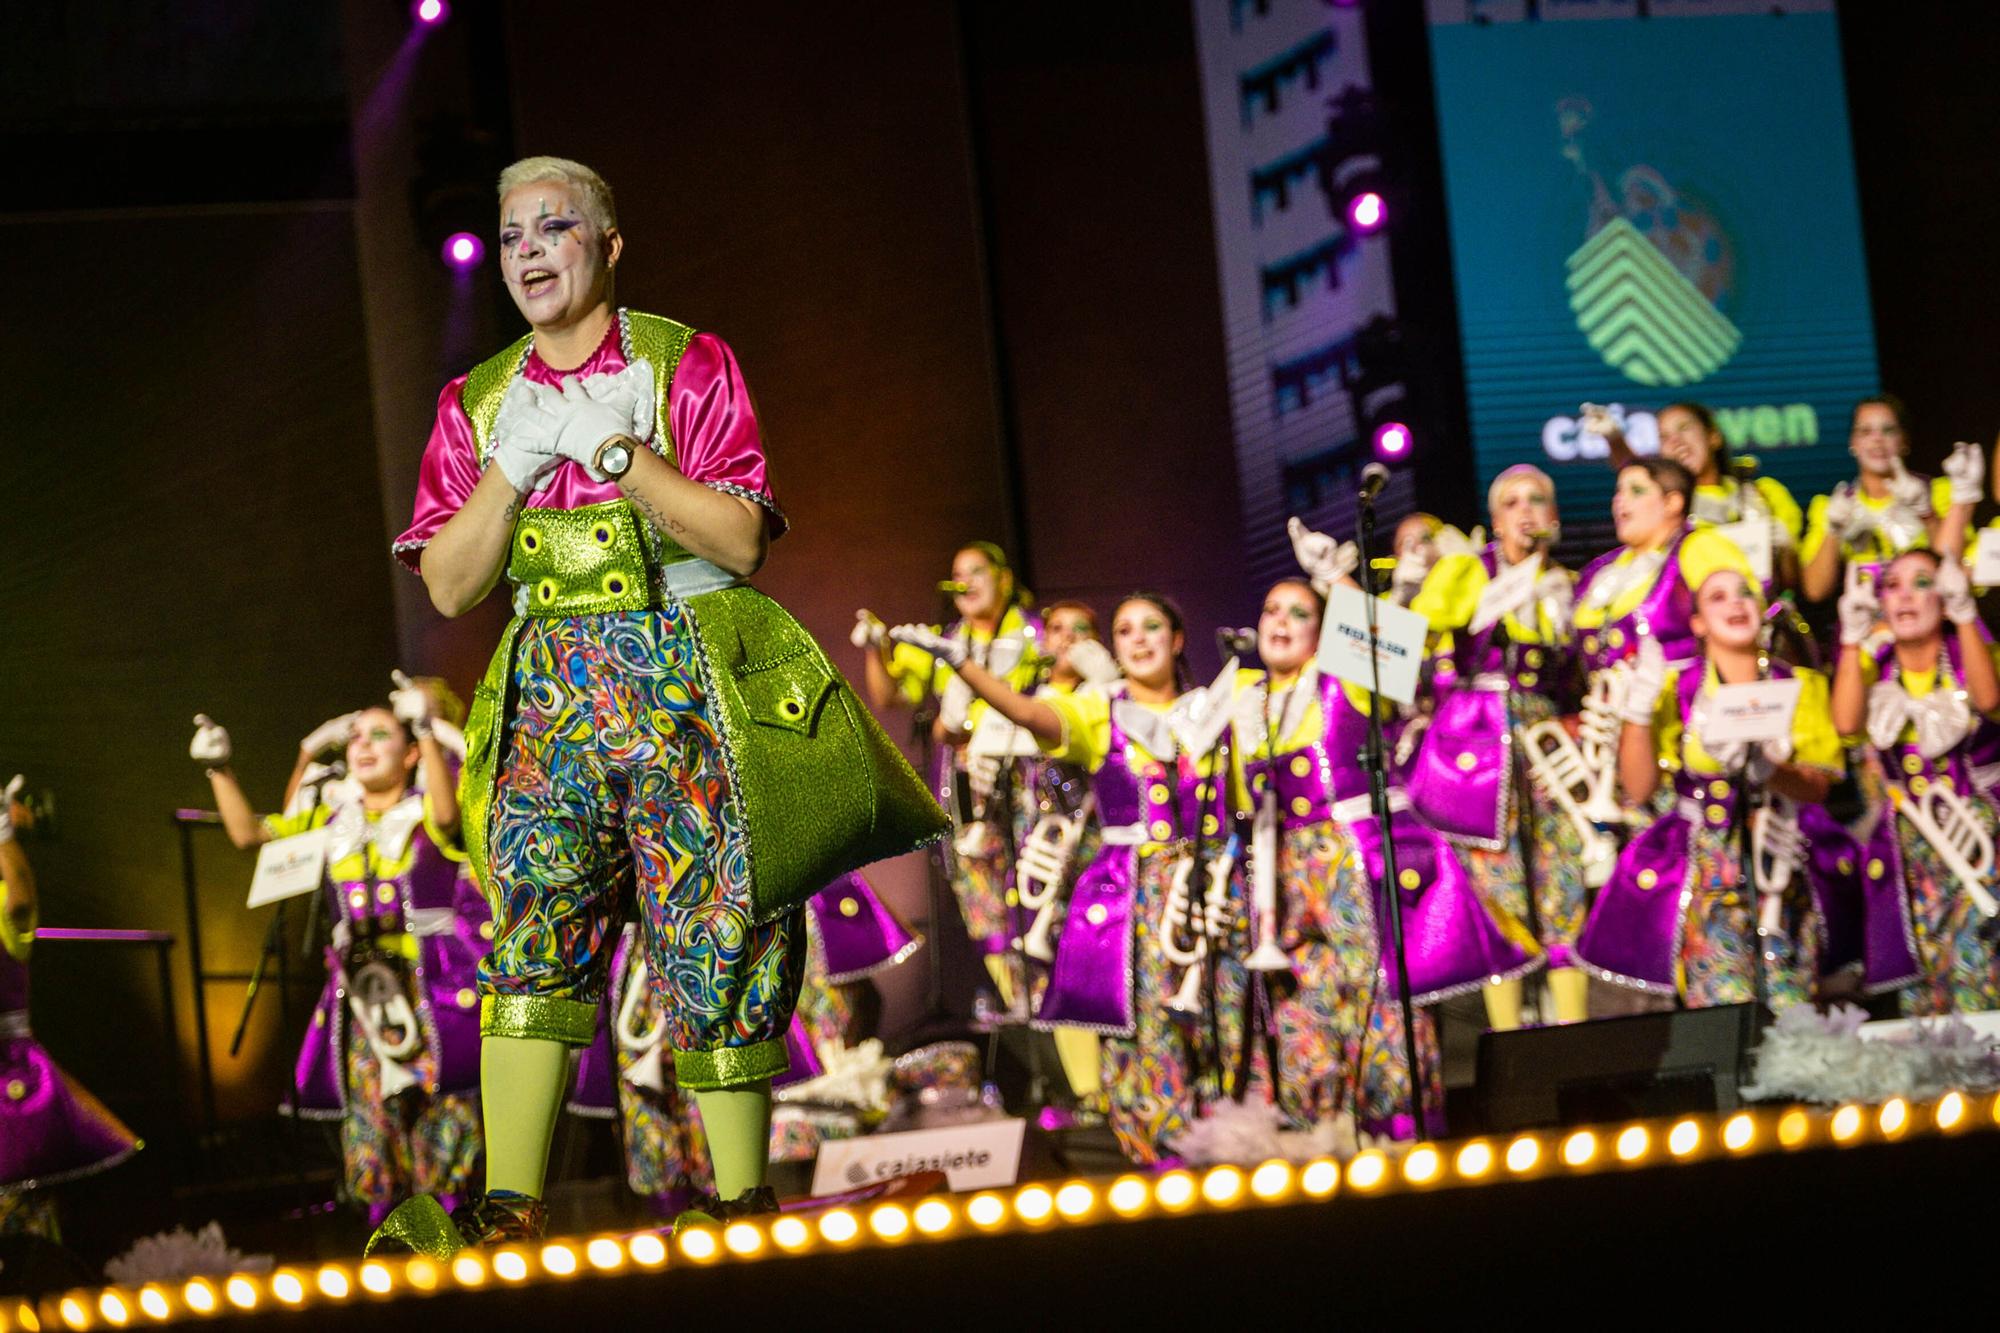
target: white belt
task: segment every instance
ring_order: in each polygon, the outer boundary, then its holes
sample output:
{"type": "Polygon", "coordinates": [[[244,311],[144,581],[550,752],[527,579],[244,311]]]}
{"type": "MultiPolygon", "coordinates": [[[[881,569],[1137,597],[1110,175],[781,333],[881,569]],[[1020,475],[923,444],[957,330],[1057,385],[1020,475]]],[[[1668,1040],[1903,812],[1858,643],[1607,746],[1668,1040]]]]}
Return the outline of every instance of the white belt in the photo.
{"type": "MultiPolygon", "coordinates": [[[[1372,795],[1361,795],[1347,798],[1333,804],[1331,808],[1331,818],[1342,823],[1355,823],[1371,818],[1373,814],[1372,795]]],[[[1388,793],[1389,808],[1392,814],[1407,812],[1410,808],[1409,799],[1402,788],[1393,788],[1388,793]]]]}
{"type": "Polygon", "coordinates": [[[404,915],[406,933],[420,937],[431,937],[452,934],[455,930],[457,915],[453,908],[417,908],[404,915]]]}
{"type": "Polygon", "coordinates": [[[1474,691],[1504,693],[1511,689],[1511,680],[1506,674],[1497,672],[1480,672],[1474,676],[1471,683],[1474,691]]]}
{"type": "Polygon", "coordinates": [[[26,1039],[31,1036],[28,1011],[24,1010],[0,1012],[0,1040],[26,1039]]]}
{"type": "Polygon", "coordinates": [[[1102,827],[1100,843],[1109,846],[1137,846],[1152,839],[1147,825],[1142,822],[1125,825],[1102,827]]]}
{"type": "Polygon", "coordinates": [[[661,588],[669,597],[681,600],[739,585],[744,580],[699,557],[678,562],[665,568],[660,575],[661,588]]]}

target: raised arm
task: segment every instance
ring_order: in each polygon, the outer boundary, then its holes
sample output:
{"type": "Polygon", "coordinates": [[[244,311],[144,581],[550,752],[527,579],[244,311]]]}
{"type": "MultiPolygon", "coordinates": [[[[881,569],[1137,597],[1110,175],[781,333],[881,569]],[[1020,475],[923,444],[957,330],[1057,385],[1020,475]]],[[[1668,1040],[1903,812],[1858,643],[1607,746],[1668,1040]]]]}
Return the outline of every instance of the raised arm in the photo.
{"type": "Polygon", "coordinates": [[[460,830],[461,817],[456,780],[449,761],[448,752],[437,736],[434,715],[436,704],[429,691],[416,684],[401,670],[392,671],[391,708],[395,715],[406,724],[417,741],[429,816],[437,831],[449,837],[456,837],[460,830]]]}
{"type": "Polygon", "coordinates": [[[1052,746],[1063,739],[1063,725],[1057,713],[1046,704],[1018,691],[970,658],[964,642],[918,625],[903,625],[889,631],[889,639],[924,650],[952,668],[973,692],[1011,722],[1025,729],[1039,741],[1052,746]]]}
{"type": "Polygon", "coordinates": [[[205,766],[225,832],[236,847],[247,850],[268,841],[269,835],[249,804],[229,764],[233,754],[233,748],[227,731],[204,714],[197,714],[194,720],[197,730],[190,746],[190,757],[205,766]]]}
{"type": "Polygon", "coordinates": [[[1945,618],[1952,624],[1960,646],[1962,679],[1972,708],[1983,716],[2000,708],[2000,677],[1996,677],[1990,646],[1985,636],[1964,565],[1958,559],[1947,556],[1941,561],[1936,585],[1945,618]]]}

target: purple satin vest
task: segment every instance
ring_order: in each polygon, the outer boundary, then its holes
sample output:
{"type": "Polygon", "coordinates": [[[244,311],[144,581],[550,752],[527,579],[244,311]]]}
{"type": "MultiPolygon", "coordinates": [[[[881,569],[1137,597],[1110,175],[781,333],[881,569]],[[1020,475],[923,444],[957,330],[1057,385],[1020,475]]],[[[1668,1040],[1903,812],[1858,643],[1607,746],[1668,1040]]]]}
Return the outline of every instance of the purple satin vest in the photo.
{"type": "MultiPolygon", "coordinates": [[[[1672,542],[1652,588],[1630,613],[1580,633],[1581,660],[1585,671],[1600,671],[1637,653],[1641,638],[1656,637],[1669,664],[1682,663],[1700,656],[1700,648],[1691,628],[1693,598],[1680,574],[1679,551],[1688,531],[1684,529],[1672,542]]],[[[1579,578],[1575,597],[1580,605],[1586,599],[1589,589],[1601,572],[1615,562],[1623,549],[1613,549],[1590,563],[1579,578]]]]}

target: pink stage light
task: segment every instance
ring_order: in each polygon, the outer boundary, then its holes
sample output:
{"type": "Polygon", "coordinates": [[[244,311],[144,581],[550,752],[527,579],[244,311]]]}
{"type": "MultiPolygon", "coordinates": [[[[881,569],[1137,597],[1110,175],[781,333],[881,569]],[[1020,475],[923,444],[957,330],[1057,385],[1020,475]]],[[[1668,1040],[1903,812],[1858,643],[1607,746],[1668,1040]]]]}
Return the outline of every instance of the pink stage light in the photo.
{"type": "Polygon", "coordinates": [[[462,271],[473,269],[484,259],[484,244],[478,236],[469,232],[457,232],[446,239],[442,251],[443,260],[452,268],[462,271]]]}
{"type": "Polygon", "coordinates": [[[437,26],[446,21],[450,13],[449,5],[443,0],[418,0],[412,7],[412,15],[416,22],[425,26],[437,26]]]}
{"type": "Polygon", "coordinates": [[[1413,444],[1413,436],[1409,426],[1397,421],[1388,421],[1378,427],[1374,433],[1372,443],[1375,454],[1383,460],[1398,460],[1408,454],[1413,444]]]}
{"type": "Polygon", "coordinates": [[[1358,233],[1370,233],[1380,229],[1386,223],[1386,204],[1380,193],[1371,190],[1357,194],[1348,204],[1348,216],[1351,224],[1358,233]]]}

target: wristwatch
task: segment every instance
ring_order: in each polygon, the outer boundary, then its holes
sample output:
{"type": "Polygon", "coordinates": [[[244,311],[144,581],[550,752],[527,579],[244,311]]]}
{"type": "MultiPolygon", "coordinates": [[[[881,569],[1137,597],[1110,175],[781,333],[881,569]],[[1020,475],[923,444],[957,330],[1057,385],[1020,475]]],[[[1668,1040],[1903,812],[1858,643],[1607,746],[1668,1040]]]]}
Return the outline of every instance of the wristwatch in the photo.
{"type": "Polygon", "coordinates": [[[596,457],[596,466],[609,480],[617,481],[623,478],[632,466],[633,456],[629,447],[621,439],[614,439],[602,446],[596,457]]]}

